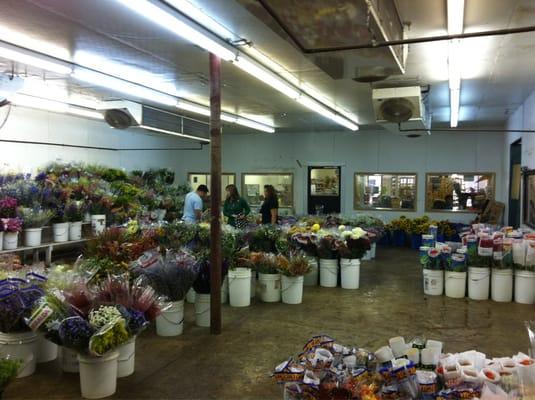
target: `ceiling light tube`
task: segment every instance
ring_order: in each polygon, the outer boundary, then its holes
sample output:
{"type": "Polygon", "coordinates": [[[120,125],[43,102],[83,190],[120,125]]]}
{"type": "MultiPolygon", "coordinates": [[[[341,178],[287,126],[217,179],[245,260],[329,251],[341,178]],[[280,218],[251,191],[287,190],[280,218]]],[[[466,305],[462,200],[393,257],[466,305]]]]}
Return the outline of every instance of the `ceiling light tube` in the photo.
{"type": "Polygon", "coordinates": [[[149,126],[145,125],[140,125],[136,127],[139,128],[147,130],[170,135],[177,136],[189,139],[198,140],[206,143],[210,143],[210,139],[205,138],[186,134],[181,133],[167,130],[149,126]]]}
{"type": "Polygon", "coordinates": [[[72,76],[76,79],[98,86],[150,101],[169,106],[175,106],[178,100],[173,96],[162,93],[149,88],[145,87],[111,76],[102,73],[81,68],[77,68],[72,76]]]}
{"type": "Polygon", "coordinates": [[[18,106],[36,109],[44,111],[74,115],[94,119],[103,119],[103,115],[95,110],[85,109],[73,106],[66,103],[50,99],[42,98],[18,93],[8,99],[16,106],[18,106]]]}
{"type": "MultiPolygon", "coordinates": [[[[270,133],[274,133],[276,128],[250,119],[227,113],[223,112],[221,114],[221,120],[227,122],[236,124],[244,126],[265,132],[270,133]]],[[[176,106],[177,108],[182,110],[187,111],[205,116],[210,116],[210,111],[209,107],[201,105],[191,103],[183,101],[179,101],[176,106]]]]}
{"type": "Polygon", "coordinates": [[[449,89],[451,90],[460,89],[461,79],[461,72],[462,62],[460,58],[460,42],[456,40],[450,42],[449,45],[448,69],[449,77],[449,89]]]}
{"type": "Polygon", "coordinates": [[[103,114],[97,111],[93,110],[88,110],[71,106],[69,106],[67,111],[65,111],[69,114],[88,118],[95,119],[103,120],[104,118],[103,114]]]}
{"type": "Polygon", "coordinates": [[[359,128],[358,126],[347,119],[333,112],[314,99],[303,94],[297,101],[306,107],[329,119],[330,119],[347,128],[353,131],[357,131],[359,128]]]}
{"type": "Polygon", "coordinates": [[[463,33],[464,20],[464,16],[465,0],[447,0],[447,24],[448,34],[452,35],[459,34],[463,33]]]}
{"type": "Polygon", "coordinates": [[[50,57],[42,56],[35,52],[24,49],[4,42],[0,42],[0,57],[6,58],[13,61],[45,70],[68,76],[72,71],[72,67],[67,63],[59,61],[55,61],[50,57]]]}
{"type": "Polygon", "coordinates": [[[216,55],[222,59],[229,61],[235,58],[236,52],[232,47],[220,39],[203,28],[200,28],[185,17],[177,13],[170,14],[169,10],[164,9],[159,5],[148,0],[116,0],[133,11],[170,31],[195,45],[199,46],[207,51],[216,55]]]}
{"type": "Polygon", "coordinates": [[[258,64],[248,57],[242,54],[240,54],[237,58],[234,63],[238,67],[266,84],[270,86],[294,100],[300,96],[300,92],[274,73],[258,64]]]}
{"type": "Polygon", "coordinates": [[[455,129],[458,125],[460,106],[460,89],[452,89],[454,90],[450,90],[450,127],[455,129]]]}

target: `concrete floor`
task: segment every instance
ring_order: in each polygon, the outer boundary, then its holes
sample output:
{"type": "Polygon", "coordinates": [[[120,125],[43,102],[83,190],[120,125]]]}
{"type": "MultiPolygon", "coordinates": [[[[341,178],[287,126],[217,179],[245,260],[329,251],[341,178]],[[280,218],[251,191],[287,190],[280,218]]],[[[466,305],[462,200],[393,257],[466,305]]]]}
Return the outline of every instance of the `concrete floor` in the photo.
{"type": "MultiPolygon", "coordinates": [[[[421,272],[415,252],[407,249],[378,248],[376,261],[361,263],[361,290],[305,288],[303,305],[294,305],[254,303],[251,307],[240,309],[223,306],[224,326],[221,336],[211,336],[206,328],[199,328],[194,325],[193,306],[187,305],[185,330],[182,336],[168,339],[157,337],[153,328],[143,333],[137,342],[136,373],[130,377],[119,379],[117,393],[113,398],[130,399],[281,399],[281,390],[268,377],[274,366],[292,354],[297,354],[307,339],[317,333],[326,333],[349,345],[355,345],[374,350],[385,344],[391,336],[402,335],[409,339],[414,335],[421,335],[446,342],[445,350],[455,352],[476,348],[494,356],[505,356],[521,351],[527,352],[528,341],[523,321],[534,317],[534,306],[519,305],[514,303],[502,304],[489,301],[480,302],[442,297],[427,297],[423,295],[421,272]]],[[[5,393],[7,399],[79,399],[78,375],[62,373],[56,362],[39,365],[34,376],[17,380],[5,393]]]]}

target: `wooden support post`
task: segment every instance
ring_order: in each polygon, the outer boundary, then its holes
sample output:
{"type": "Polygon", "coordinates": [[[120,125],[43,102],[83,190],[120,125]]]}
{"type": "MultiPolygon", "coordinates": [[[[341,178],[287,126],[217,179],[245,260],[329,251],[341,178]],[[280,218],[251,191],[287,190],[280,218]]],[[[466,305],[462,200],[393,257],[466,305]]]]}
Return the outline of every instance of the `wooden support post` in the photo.
{"type": "Polygon", "coordinates": [[[221,232],[221,223],[220,219],[221,205],[221,117],[221,59],[214,54],[210,54],[210,107],[211,171],[211,222],[210,245],[210,261],[211,271],[210,275],[211,287],[210,329],[212,334],[220,334],[222,322],[221,309],[222,261],[221,232]]]}

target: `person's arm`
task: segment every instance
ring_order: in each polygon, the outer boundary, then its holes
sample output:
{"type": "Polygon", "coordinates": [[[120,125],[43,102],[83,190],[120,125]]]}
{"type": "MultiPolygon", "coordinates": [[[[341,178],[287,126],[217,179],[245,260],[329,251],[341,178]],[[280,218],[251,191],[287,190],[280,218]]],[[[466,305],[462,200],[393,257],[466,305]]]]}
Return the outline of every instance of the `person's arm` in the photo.
{"type": "Polygon", "coordinates": [[[271,224],[277,224],[278,212],[278,208],[273,208],[270,210],[271,216],[271,224]]]}
{"type": "Polygon", "coordinates": [[[195,214],[196,221],[200,221],[202,217],[202,210],[203,206],[202,199],[199,198],[194,200],[193,206],[195,214]]]}
{"type": "Polygon", "coordinates": [[[246,216],[249,215],[251,211],[250,208],[250,207],[245,199],[241,198],[243,214],[246,216]]]}

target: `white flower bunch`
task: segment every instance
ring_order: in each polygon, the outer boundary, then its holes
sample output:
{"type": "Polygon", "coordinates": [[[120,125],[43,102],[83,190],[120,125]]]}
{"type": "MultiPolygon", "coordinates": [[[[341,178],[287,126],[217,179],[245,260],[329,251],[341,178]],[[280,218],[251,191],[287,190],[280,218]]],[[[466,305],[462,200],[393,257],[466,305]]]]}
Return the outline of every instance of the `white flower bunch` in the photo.
{"type": "Polygon", "coordinates": [[[123,317],[120,312],[115,306],[100,306],[99,308],[90,312],[89,317],[89,321],[92,326],[98,329],[109,323],[123,317]]]}

